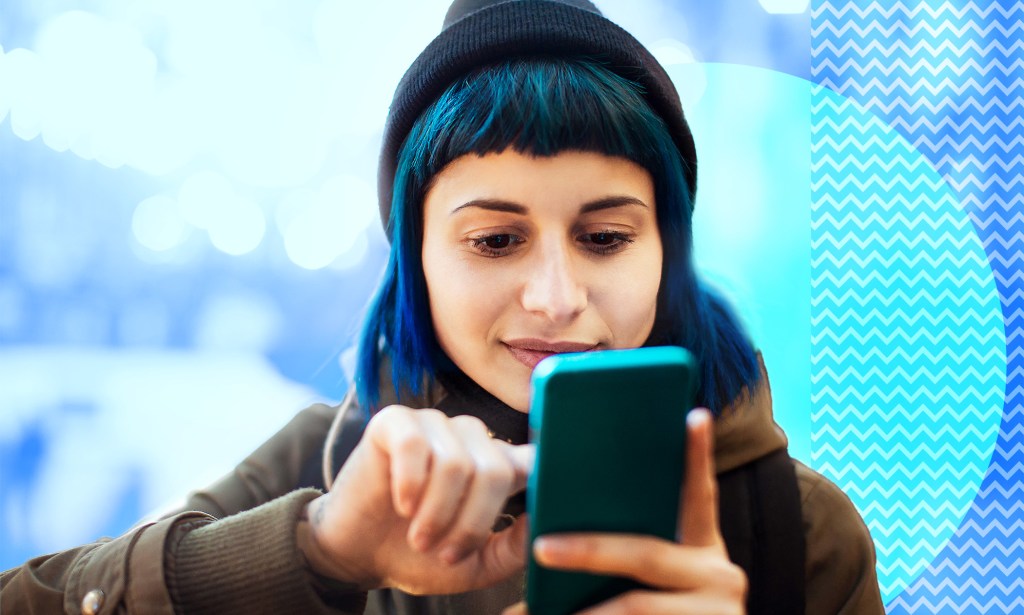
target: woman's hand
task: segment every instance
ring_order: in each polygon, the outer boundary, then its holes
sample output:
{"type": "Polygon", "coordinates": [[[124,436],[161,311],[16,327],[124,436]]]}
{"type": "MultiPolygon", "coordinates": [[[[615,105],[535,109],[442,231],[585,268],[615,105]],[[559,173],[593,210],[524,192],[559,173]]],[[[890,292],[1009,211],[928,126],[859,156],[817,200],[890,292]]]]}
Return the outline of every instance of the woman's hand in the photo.
{"type": "MultiPolygon", "coordinates": [[[[688,418],[688,445],[686,477],[683,489],[679,530],[682,541],[677,543],[646,536],[588,533],[549,535],[536,539],[533,550],[539,562],[548,567],[630,577],[654,589],[629,591],[583,612],[589,615],[608,615],[620,613],[668,614],[685,613],[708,613],[723,614],[744,613],[747,582],[744,572],[728,559],[718,520],[717,483],[714,474],[712,420],[706,409],[692,411],[688,418]]],[[[525,605],[519,604],[507,610],[505,615],[526,613],[525,605]]]]}
{"type": "Polygon", "coordinates": [[[514,446],[492,438],[481,420],[467,416],[451,418],[436,410],[414,410],[396,405],[381,410],[370,421],[363,437],[339,473],[331,491],[308,504],[308,532],[299,524],[298,541],[314,572],[349,583],[362,590],[386,586],[417,594],[456,593],[487,586],[507,577],[524,566],[526,527],[522,518],[500,533],[490,531],[509,496],[523,489],[534,459],[532,445],[514,446]]]}

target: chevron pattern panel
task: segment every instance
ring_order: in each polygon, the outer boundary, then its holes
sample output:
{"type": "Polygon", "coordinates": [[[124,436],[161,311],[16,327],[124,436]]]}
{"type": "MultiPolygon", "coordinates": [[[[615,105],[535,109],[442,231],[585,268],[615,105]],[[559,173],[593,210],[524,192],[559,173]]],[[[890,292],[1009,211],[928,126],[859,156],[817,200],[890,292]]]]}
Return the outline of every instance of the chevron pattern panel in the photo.
{"type": "Polygon", "coordinates": [[[1024,447],[1021,443],[1024,394],[1024,133],[1024,3],[927,2],[816,2],[812,7],[812,75],[816,84],[812,113],[812,462],[845,489],[865,516],[875,540],[883,595],[890,613],[1024,613],[1024,447]]]}

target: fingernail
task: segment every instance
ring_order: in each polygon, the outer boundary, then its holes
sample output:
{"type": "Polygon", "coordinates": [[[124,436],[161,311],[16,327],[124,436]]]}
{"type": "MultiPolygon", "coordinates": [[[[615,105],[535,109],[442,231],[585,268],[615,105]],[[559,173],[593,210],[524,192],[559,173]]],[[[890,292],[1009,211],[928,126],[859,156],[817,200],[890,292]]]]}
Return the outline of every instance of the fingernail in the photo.
{"type": "Polygon", "coordinates": [[[687,423],[690,427],[695,427],[709,420],[710,414],[708,410],[704,408],[695,408],[688,412],[686,419],[687,423]]]}
{"type": "Polygon", "coordinates": [[[556,538],[548,537],[540,537],[534,540],[533,547],[535,556],[543,563],[552,563],[556,561],[567,553],[567,546],[565,541],[556,538]]]}

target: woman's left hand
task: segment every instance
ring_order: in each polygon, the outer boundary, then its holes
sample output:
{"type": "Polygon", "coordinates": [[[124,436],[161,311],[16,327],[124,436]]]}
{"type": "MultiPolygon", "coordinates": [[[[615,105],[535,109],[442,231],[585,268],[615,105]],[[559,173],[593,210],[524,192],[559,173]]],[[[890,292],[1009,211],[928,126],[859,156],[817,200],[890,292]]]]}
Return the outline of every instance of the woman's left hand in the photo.
{"type": "MultiPolygon", "coordinates": [[[[537,539],[533,546],[536,559],[546,567],[590,572],[631,578],[652,588],[627,592],[584,611],[585,615],[608,615],[620,613],[693,613],[744,614],[747,580],[744,571],[729,560],[718,521],[717,481],[714,474],[712,420],[709,411],[698,409],[688,416],[688,445],[686,478],[684,482],[679,527],[681,543],[648,536],[590,533],[547,535],[537,539]]],[[[525,605],[521,603],[506,610],[505,615],[526,614],[525,605]]]]}

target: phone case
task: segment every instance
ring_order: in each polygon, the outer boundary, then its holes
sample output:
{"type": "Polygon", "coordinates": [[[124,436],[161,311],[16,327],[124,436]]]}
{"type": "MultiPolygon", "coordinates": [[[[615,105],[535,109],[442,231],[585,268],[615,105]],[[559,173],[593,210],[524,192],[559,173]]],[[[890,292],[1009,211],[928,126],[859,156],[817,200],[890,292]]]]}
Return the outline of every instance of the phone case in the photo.
{"type": "MultiPolygon", "coordinates": [[[[533,373],[530,415],[531,440],[537,444],[536,464],[527,486],[527,509],[530,516],[530,542],[544,534],[569,531],[641,533],[675,540],[686,445],[686,413],[692,408],[696,387],[696,363],[691,353],[679,347],[655,347],[638,349],[601,351],[551,356],[538,364],[533,373]]],[[[527,567],[526,596],[530,615],[558,615],[575,612],[640,585],[629,579],[547,569],[534,562],[531,552],[527,567]]]]}

